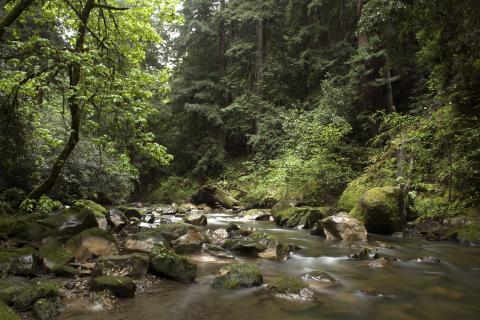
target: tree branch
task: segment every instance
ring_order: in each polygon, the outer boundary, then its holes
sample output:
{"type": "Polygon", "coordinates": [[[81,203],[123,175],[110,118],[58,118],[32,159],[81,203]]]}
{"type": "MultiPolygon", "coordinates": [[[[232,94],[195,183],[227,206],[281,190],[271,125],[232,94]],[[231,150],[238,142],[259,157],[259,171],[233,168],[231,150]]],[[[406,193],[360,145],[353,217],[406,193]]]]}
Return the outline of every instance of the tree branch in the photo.
{"type": "Polygon", "coordinates": [[[15,21],[27,8],[34,0],[20,0],[12,9],[12,10],[5,15],[0,21],[0,40],[2,39],[5,33],[6,29],[7,28],[11,26],[15,21]]]}

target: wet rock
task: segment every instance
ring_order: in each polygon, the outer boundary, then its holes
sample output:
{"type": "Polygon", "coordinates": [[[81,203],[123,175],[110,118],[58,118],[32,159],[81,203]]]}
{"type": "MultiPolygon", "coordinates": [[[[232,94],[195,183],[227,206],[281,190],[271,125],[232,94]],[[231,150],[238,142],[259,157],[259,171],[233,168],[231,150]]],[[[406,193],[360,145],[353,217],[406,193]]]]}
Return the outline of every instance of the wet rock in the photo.
{"type": "Polygon", "coordinates": [[[49,268],[55,264],[63,264],[65,265],[69,263],[74,261],[74,256],[60,245],[56,244],[47,244],[40,247],[39,251],[39,255],[43,260],[46,267],[49,268]]]}
{"type": "Polygon", "coordinates": [[[329,215],[334,213],[334,209],[330,207],[289,207],[279,210],[272,210],[272,215],[274,218],[274,220],[278,226],[289,228],[302,227],[305,229],[310,229],[320,220],[324,218],[329,215]]]}
{"type": "Polygon", "coordinates": [[[20,320],[21,318],[10,308],[2,302],[0,300],[0,319],[5,320],[20,320]]]}
{"type": "Polygon", "coordinates": [[[89,287],[94,291],[102,291],[107,290],[111,292],[116,296],[122,298],[130,298],[134,297],[137,287],[136,283],[132,279],[128,277],[120,276],[101,276],[92,278],[89,282],[89,287]]]}
{"type": "Polygon", "coordinates": [[[75,278],[77,274],[78,274],[76,270],[69,266],[64,265],[60,264],[54,264],[50,269],[50,270],[55,276],[60,277],[71,278],[75,278]]]}
{"type": "Polygon", "coordinates": [[[99,257],[96,262],[93,272],[94,275],[98,276],[102,275],[115,276],[126,276],[134,279],[138,279],[142,277],[148,273],[149,263],[149,258],[147,255],[135,254],[130,255],[108,256],[99,257]]]}
{"type": "Polygon", "coordinates": [[[123,228],[128,222],[128,220],[120,210],[114,208],[109,211],[107,215],[107,220],[110,225],[114,227],[115,230],[119,230],[123,228]]]}
{"type": "Polygon", "coordinates": [[[197,213],[191,213],[184,218],[184,221],[189,224],[191,224],[197,226],[206,226],[207,224],[207,218],[205,215],[197,213]]]}
{"type": "Polygon", "coordinates": [[[35,302],[33,306],[33,314],[35,319],[42,320],[55,320],[60,313],[63,308],[63,304],[60,299],[57,297],[53,299],[40,299],[35,302]]]}
{"type": "Polygon", "coordinates": [[[321,271],[313,271],[306,274],[302,277],[303,280],[308,281],[314,281],[324,283],[330,285],[336,285],[340,284],[340,282],[328,273],[321,271]]]}
{"type": "Polygon", "coordinates": [[[228,234],[230,234],[238,230],[240,230],[240,227],[237,225],[233,223],[229,223],[226,228],[225,230],[226,230],[228,234]]]}
{"type": "Polygon", "coordinates": [[[96,217],[100,217],[100,218],[104,217],[107,213],[107,209],[105,208],[101,205],[93,201],[89,200],[79,200],[74,203],[74,207],[80,208],[84,208],[88,209],[93,212],[96,217]]]}
{"type": "Polygon", "coordinates": [[[284,277],[273,283],[268,285],[267,292],[271,295],[278,298],[297,301],[300,302],[314,302],[318,300],[318,298],[313,290],[306,284],[302,281],[298,279],[289,277],[284,277]]]}
{"type": "Polygon", "coordinates": [[[199,189],[196,194],[192,197],[195,203],[205,203],[209,205],[214,205],[217,203],[221,204],[225,208],[231,209],[239,204],[238,200],[237,200],[230,194],[227,191],[223,190],[217,186],[207,185],[199,189]]]}
{"type": "Polygon", "coordinates": [[[204,203],[200,204],[196,207],[204,213],[208,213],[212,212],[213,209],[211,207],[204,203]]]}
{"type": "Polygon", "coordinates": [[[401,192],[399,188],[389,187],[380,187],[368,190],[360,199],[350,214],[365,224],[365,226],[368,232],[382,234],[391,234],[399,230],[403,226],[404,220],[401,208],[401,192]]]}
{"type": "Polygon", "coordinates": [[[48,219],[41,220],[41,223],[52,228],[55,233],[60,236],[66,238],[73,236],[85,230],[98,227],[98,223],[96,219],[93,211],[87,208],[71,207],[63,212],[63,214],[47,218],[48,219]]]}
{"type": "Polygon", "coordinates": [[[162,246],[156,246],[152,251],[150,255],[150,266],[151,270],[155,273],[175,280],[181,282],[187,283],[195,281],[197,267],[186,258],[177,254],[174,252],[162,246]]]}
{"type": "Polygon", "coordinates": [[[181,254],[189,254],[193,253],[198,252],[202,249],[202,245],[208,241],[200,232],[191,230],[186,234],[171,242],[171,244],[176,253],[181,254]]]}
{"type": "Polygon", "coordinates": [[[321,222],[316,222],[318,223],[315,223],[310,231],[310,234],[313,235],[317,236],[326,237],[326,235],[323,226],[321,222]]]}
{"type": "Polygon", "coordinates": [[[25,247],[26,248],[12,249],[0,249],[0,272],[6,274],[11,274],[21,276],[34,276],[42,273],[44,269],[43,264],[41,259],[33,248],[25,247]]]}
{"type": "Polygon", "coordinates": [[[290,247],[280,243],[278,243],[275,250],[277,259],[279,261],[284,261],[288,259],[290,255],[290,247]]]}
{"type": "Polygon", "coordinates": [[[224,242],[223,247],[228,249],[234,251],[247,255],[256,256],[260,253],[270,248],[276,248],[278,242],[276,238],[270,234],[258,232],[252,232],[248,230],[238,230],[232,233],[231,237],[224,242]]]}
{"type": "Polygon", "coordinates": [[[232,289],[243,288],[247,288],[255,286],[260,286],[263,282],[263,278],[261,273],[259,269],[252,265],[244,263],[235,263],[226,266],[220,269],[213,282],[213,287],[218,288],[225,288],[232,289]]]}
{"type": "Polygon", "coordinates": [[[153,229],[149,229],[132,235],[124,241],[123,245],[123,249],[128,252],[132,252],[149,253],[151,252],[155,245],[163,245],[168,247],[170,245],[161,234],[159,230],[153,229]]]}
{"type": "Polygon", "coordinates": [[[128,219],[136,218],[138,219],[142,219],[143,217],[143,216],[139,210],[135,208],[129,208],[123,212],[123,215],[128,219]]]}
{"type": "Polygon", "coordinates": [[[228,239],[229,235],[226,229],[217,229],[215,230],[207,230],[206,232],[206,236],[211,244],[221,245],[228,239]]]}
{"type": "Polygon", "coordinates": [[[350,258],[353,259],[357,260],[361,260],[378,259],[379,257],[378,250],[374,248],[366,248],[366,247],[350,255],[350,258]]]}
{"type": "Polygon", "coordinates": [[[241,212],[241,216],[246,219],[248,220],[257,221],[269,221],[271,216],[270,210],[266,209],[252,209],[245,211],[241,212]]]}
{"type": "Polygon", "coordinates": [[[232,259],[235,257],[234,256],[228,253],[220,246],[213,244],[206,244],[205,247],[205,252],[206,252],[212,256],[221,259],[232,259]]]}
{"type": "Polygon", "coordinates": [[[436,264],[441,262],[442,261],[438,258],[433,256],[424,256],[426,257],[421,257],[416,259],[415,261],[416,263],[425,264],[436,264]]]}
{"type": "Polygon", "coordinates": [[[367,241],[367,231],[361,222],[345,213],[340,213],[326,218],[321,221],[327,240],[339,240],[347,242],[367,241]]]}
{"type": "Polygon", "coordinates": [[[69,240],[66,245],[67,250],[73,254],[78,261],[85,261],[94,257],[118,255],[119,251],[116,241],[113,235],[99,228],[93,228],[84,231],[69,240]]]}
{"type": "Polygon", "coordinates": [[[379,257],[381,258],[376,259],[368,264],[370,265],[369,266],[373,268],[385,268],[390,264],[390,260],[388,258],[384,257],[379,257]]]}

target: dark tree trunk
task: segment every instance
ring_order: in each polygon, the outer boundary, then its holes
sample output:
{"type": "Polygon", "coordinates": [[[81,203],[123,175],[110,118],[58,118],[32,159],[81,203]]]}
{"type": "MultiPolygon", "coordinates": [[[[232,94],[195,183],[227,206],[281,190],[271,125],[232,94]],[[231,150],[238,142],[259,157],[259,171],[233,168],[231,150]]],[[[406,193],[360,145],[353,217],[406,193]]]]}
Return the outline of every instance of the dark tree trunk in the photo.
{"type": "Polygon", "coordinates": [[[11,26],[16,20],[27,8],[34,0],[19,0],[16,4],[0,21],[0,40],[2,39],[5,33],[7,28],[11,26]]]}
{"type": "MultiPolygon", "coordinates": [[[[50,191],[53,187],[58,179],[59,175],[67,160],[79,141],[79,135],[81,115],[81,107],[78,99],[78,95],[74,94],[68,98],[68,105],[71,116],[71,120],[70,133],[67,142],[53,164],[50,173],[46,180],[31,192],[28,196],[28,198],[37,199],[44,194],[50,191]]],[[[88,20],[91,12],[94,7],[94,0],[87,0],[80,14],[80,20],[78,30],[78,34],[76,39],[74,51],[77,53],[83,52],[88,20]]],[[[73,92],[77,91],[81,78],[81,66],[79,63],[75,62],[69,66],[69,84],[73,91],[73,92]]]]}

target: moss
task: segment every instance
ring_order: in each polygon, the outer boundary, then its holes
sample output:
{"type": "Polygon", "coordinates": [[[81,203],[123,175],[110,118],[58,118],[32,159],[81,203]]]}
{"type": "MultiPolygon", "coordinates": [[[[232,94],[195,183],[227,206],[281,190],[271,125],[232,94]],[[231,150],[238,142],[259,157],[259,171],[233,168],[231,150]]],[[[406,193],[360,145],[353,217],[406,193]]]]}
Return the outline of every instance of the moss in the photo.
{"type": "Polygon", "coordinates": [[[195,264],[191,263],[189,260],[162,246],[155,246],[150,256],[150,265],[152,270],[156,273],[173,279],[178,281],[187,283],[189,282],[193,282],[196,276],[196,272],[197,268],[195,264]]]}
{"type": "Polygon", "coordinates": [[[213,287],[220,288],[236,289],[242,287],[246,288],[261,285],[263,281],[262,275],[259,269],[253,265],[242,263],[234,263],[222,268],[217,276],[214,280],[213,287]]]}
{"type": "Polygon", "coordinates": [[[59,309],[63,307],[63,304],[60,299],[40,299],[35,302],[33,308],[33,313],[35,318],[39,320],[49,320],[56,319],[60,313],[59,309]]]}
{"type": "Polygon", "coordinates": [[[88,209],[92,211],[96,217],[105,217],[106,213],[107,213],[107,209],[93,201],[83,199],[85,200],[79,200],[74,203],[74,207],[80,208],[84,208],[88,209]]]}
{"type": "Polygon", "coordinates": [[[261,232],[253,232],[250,236],[251,239],[259,243],[264,246],[268,247],[269,248],[276,248],[276,247],[279,242],[276,237],[270,234],[261,232]]]}
{"type": "Polygon", "coordinates": [[[11,249],[6,249],[0,250],[0,272],[6,274],[10,273],[14,273],[15,266],[17,257],[21,257],[27,255],[34,255],[34,249],[29,247],[23,247],[25,248],[11,249]]]}
{"type": "Polygon", "coordinates": [[[347,211],[351,211],[356,205],[360,199],[371,187],[367,185],[358,180],[353,180],[355,181],[350,182],[346,189],[344,190],[339,199],[337,205],[339,209],[347,211]]]}
{"type": "Polygon", "coordinates": [[[114,294],[119,297],[125,298],[129,298],[134,296],[137,287],[135,283],[131,278],[122,276],[101,276],[93,278],[89,281],[89,285],[92,290],[97,291],[109,290],[114,294]]]}
{"type": "Polygon", "coordinates": [[[273,211],[273,216],[276,224],[283,227],[292,228],[303,225],[307,229],[312,228],[314,224],[326,216],[332,213],[334,209],[330,207],[290,207],[282,209],[273,211]]]}
{"type": "Polygon", "coordinates": [[[388,234],[400,230],[404,221],[400,207],[401,193],[398,188],[390,187],[378,187],[369,190],[363,195],[355,207],[350,213],[350,215],[364,223],[367,230],[373,233],[388,234]]]}
{"type": "Polygon", "coordinates": [[[307,285],[302,281],[298,279],[291,277],[283,277],[278,280],[269,286],[269,291],[273,293],[284,294],[294,294],[298,295],[303,289],[308,288],[308,285],[307,285]]]}
{"type": "Polygon", "coordinates": [[[36,300],[43,298],[54,297],[59,295],[59,289],[56,283],[46,281],[42,282],[31,288],[26,288],[16,291],[10,303],[11,303],[14,308],[18,310],[23,310],[27,309],[33,305],[36,300]]]}
{"type": "Polygon", "coordinates": [[[39,251],[39,255],[43,258],[55,263],[60,264],[66,264],[74,260],[74,258],[72,254],[71,254],[60,246],[48,245],[44,245],[40,247],[39,251]]]}
{"type": "Polygon", "coordinates": [[[453,228],[448,232],[448,236],[452,238],[456,238],[458,240],[462,243],[467,244],[471,244],[480,245],[480,222],[471,222],[471,223],[453,228]]]}
{"type": "Polygon", "coordinates": [[[51,271],[55,276],[69,278],[73,278],[77,275],[77,271],[74,269],[72,267],[61,264],[55,264],[51,269],[51,271]]]}
{"type": "Polygon", "coordinates": [[[0,319],[5,320],[20,320],[21,318],[11,309],[6,305],[0,302],[0,319]]]}
{"type": "Polygon", "coordinates": [[[62,214],[54,216],[42,220],[39,222],[51,228],[55,231],[57,235],[64,237],[72,236],[87,229],[98,227],[98,223],[96,219],[93,211],[87,208],[79,208],[74,206],[65,210],[62,214]]]}

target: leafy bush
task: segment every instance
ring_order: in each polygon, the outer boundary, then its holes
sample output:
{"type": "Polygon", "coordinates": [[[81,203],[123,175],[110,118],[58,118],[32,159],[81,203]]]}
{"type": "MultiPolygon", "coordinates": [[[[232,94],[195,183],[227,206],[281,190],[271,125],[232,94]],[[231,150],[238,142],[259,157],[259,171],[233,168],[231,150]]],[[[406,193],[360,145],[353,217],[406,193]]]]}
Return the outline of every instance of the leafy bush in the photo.
{"type": "Polygon", "coordinates": [[[27,199],[22,202],[20,206],[20,212],[23,214],[30,214],[34,213],[36,214],[43,215],[51,213],[62,208],[62,203],[58,201],[53,200],[47,196],[42,196],[37,200],[31,199],[27,199]]]}
{"type": "Polygon", "coordinates": [[[165,180],[160,183],[158,187],[152,190],[147,197],[146,201],[157,203],[181,203],[189,201],[193,195],[198,189],[199,185],[187,178],[183,178],[175,176],[170,176],[165,180]]]}

